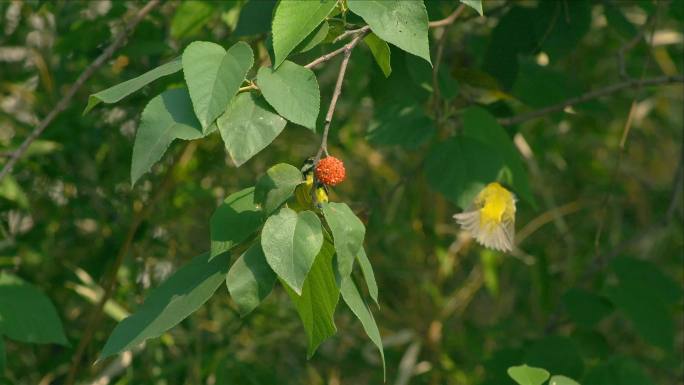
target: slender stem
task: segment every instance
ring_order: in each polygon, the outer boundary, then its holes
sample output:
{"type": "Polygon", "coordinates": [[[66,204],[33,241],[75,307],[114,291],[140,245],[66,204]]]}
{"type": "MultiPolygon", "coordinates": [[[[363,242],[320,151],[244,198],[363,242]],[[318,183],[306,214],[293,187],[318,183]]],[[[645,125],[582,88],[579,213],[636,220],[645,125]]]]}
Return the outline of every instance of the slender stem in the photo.
{"type": "Polygon", "coordinates": [[[498,119],[499,124],[504,125],[512,125],[517,124],[541,117],[550,113],[562,110],[568,107],[595,99],[627,89],[658,85],[680,83],[684,83],[684,76],[661,76],[659,77],[647,78],[642,80],[638,79],[632,79],[607,86],[607,87],[588,92],[584,94],[544,108],[512,117],[506,118],[498,119]]]}
{"type": "Polygon", "coordinates": [[[361,32],[348,44],[344,46],[344,57],[340,66],[336,83],[329,107],[325,119],[325,123],[321,143],[314,162],[315,165],[320,160],[321,156],[324,152],[327,154],[327,141],[330,127],[338,99],[341,93],[342,87],[352,50],[358,44],[365,34],[365,32],[361,32]]]}
{"type": "Polygon", "coordinates": [[[144,18],[147,14],[159,4],[159,0],[151,0],[145,5],[125,27],[111,44],[106,48],[104,52],[93,61],[81,74],[59,102],[35,128],[15,151],[11,155],[0,172],[0,181],[11,172],[13,168],[19,160],[26,152],[31,144],[43,133],[52,122],[58,116],[70,105],[72,99],[76,93],[84,84],[114,53],[119,48],[124,45],[127,37],[137,26],[144,18]]]}

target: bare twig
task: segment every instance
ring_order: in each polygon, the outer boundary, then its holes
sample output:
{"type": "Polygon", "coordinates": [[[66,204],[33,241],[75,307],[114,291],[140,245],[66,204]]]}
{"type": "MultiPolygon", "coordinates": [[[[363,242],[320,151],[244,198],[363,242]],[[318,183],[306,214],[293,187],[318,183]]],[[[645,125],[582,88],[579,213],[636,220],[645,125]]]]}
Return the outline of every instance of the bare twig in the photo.
{"type": "Polygon", "coordinates": [[[327,140],[331,123],[338,99],[340,95],[346,71],[353,48],[358,44],[365,34],[363,33],[356,36],[349,44],[345,45],[344,57],[340,67],[335,87],[328,110],[326,115],[324,128],[321,143],[314,162],[315,165],[320,160],[321,156],[324,152],[327,154],[327,140]]]}
{"type": "Polygon", "coordinates": [[[464,10],[464,4],[462,4],[453,11],[449,16],[443,19],[430,22],[429,22],[428,26],[431,28],[443,27],[454,23],[454,22],[460,15],[464,10]]]}
{"type": "Polygon", "coordinates": [[[632,79],[614,84],[606,87],[589,92],[577,97],[571,98],[562,102],[527,113],[507,118],[497,119],[498,123],[505,126],[518,124],[530,120],[541,117],[553,112],[560,111],[570,106],[585,102],[618,92],[627,89],[669,84],[684,83],[684,76],[658,76],[660,77],[647,78],[642,80],[636,79],[632,79]]]}
{"type": "Polygon", "coordinates": [[[84,84],[114,53],[119,48],[125,43],[127,37],[145,17],[147,14],[159,4],[159,0],[150,0],[135,16],[125,27],[111,44],[106,48],[104,52],[93,61],[81,74],[58,103],[38,125],[34,129],[22,143],[12,154],[4,165],[0,174],[0,181],[11,172],[13,168],[19,160],[25,153],[32,142],[38,138],[52,122],[57,117],[70,105],[72,99],[76,93],[84,84]]]}
{"type": "Polygon", "coordinates": [[[82,337],[73,356],[65,385],[73,385],[83,355],[92,338],[94,332],[100,321],[104,307],[113,294],[119,269],[132,246],[135,235],[143,222],[151,212],[156,203],[160,200],[163,194],[173,186],[174,180],[174,171],[178,163],[187,163],[190,157],[189,154],[195,150],[197,144],[189,142],[179,157],[176,158],[166,174],[159,188],[150,200],[141,211],[135,214],[122,244],[117,254],[116,258],[103,286],[105,291],[91,314],[82,337]]]}
{"type": "Polygon", "coordinates": [[[340,54],[344,53],[349,52],[359,43],[360,39],[364,37],[370,30],[370,26],[365,26],[358,29],[348,31],[339,36],[348,34],[345,36],[356,35],[354,39],[349,43],[343,46],[338,49],[321,56],[309,63],[304,66],[306,68],[312,68],[319,64],[326,62],[340,54]]]}

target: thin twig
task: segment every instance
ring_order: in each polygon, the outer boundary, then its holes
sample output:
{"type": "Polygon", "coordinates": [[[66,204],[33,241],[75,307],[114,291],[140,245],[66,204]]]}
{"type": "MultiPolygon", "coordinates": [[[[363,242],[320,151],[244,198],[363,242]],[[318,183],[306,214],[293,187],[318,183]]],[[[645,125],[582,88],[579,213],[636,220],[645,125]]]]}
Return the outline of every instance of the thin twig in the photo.
{"type": "Polygon", "coordinates": [[[661,76],[659,77],[647,78],[642,80],[636,79],[632,79],[607,86],[607,87],[588,92],[580,96],[569,99],[559,103],[530,112],[507,118],[497,119],[498,123],[505,126],[518,124],[530,120],[541,117],[553,112],[560,111],[570,106],[585,102],[618,92],[625,89],[679,83],[684,83],[684,76],[661,76]]]}
{"type": "Polygon", "coordinates": [[[340,96],[343,83],[352,50],[360,41],[363,38],[364,34],[359,34],[348,44],[345,47],[344,57],[340,67],[335,87],[328,110],[326,115],[324,128],[321,143],[314,162],[315,165],[320,159],[324,151],[327,155],[327,140],[331,123],[339,96],[340,96]]]}
{"type": "MultiPolygon", "coordinates": [[[[427,25],[431,28],[435,28],[447,26],[453,23],[463,11],[463,4],[461,4],[452,14],[445,18],[431,22],[427,25]]],[[[347,45],[339,48],[315,59],[311,62],[303,66],[310,69],[339,55],[344,53],[347,49],[347,45]]],[[[346,31],[334,39],[333,43],[340,41],[351,36],[362,36],[371,31],[371,27],[367,25],[359,28],[346,31]]]]}
{"type": "Polygon", "coordinates": [[[450,17],[451,22],[445,25],[442,31],[442,33],[437,44],[437,48],[433,62],[434,63],[432,75],[434,108],[437,110],[440,97],[440,91],[438,82],[439,76],[439,70],[441,63],[445,44],[448,33],[451,27],[455,21],[465,9],[465,4],[461,4],[450,17]]]}
{"type": "Polygon", "coordinates": [[[431,28],[443,27],[454,23],[454,22],[460,15],[464,10],[464,4],[462,4],[453,11],[449,16],[443,19],[435,21],[429,22],[428,26],[431,28]]]}
{"type": "Polygon", "coordinates": [[[122,244],[117,254],[116,258],[103,286],[105,290],[96,307],[91,314],[82,337],[74,355],[71,364],[65,385],[73,385],[82,357],[93,336],[94,331],[99,324],[102,314],[104,306],[113,294],[119,269],[132,246],[135,235],[143,222],[151,212],[156,203],[160,200],[164,192],[170,189],[174,182],[174,171],[178,163],[186,163],[189,159],[188,152],[194,151],[197,145],[192,142],[188,142],[181,154],[174,161],[167,172],[159,188],[150,200],[140,212],[136,213],[133,219],[122,244]]]}
{"type": "MultiPolygon", "coordinates": [[[[344,53],[351,50],[357,45],[361,38],[367,34],[370,30],[370,26],[365,26],[355,30],[348,31],[339,36],[341,36],[353,31],[352,35],[353,34],[357,36],[349,43],[343,46],[336,50],[330,52],[317,58],[303,67],[310,69],[314,67],[319,64],[326,62],[340,54],[344,53]]],[[[352,34],[348,34],[348,36],[352,34]]]]}
{"type": "Polygon", "coordinates": [[[58,103],[38,125],[34,129],[16,150],[12,154],[4,165],[0,174],[0,181],[11,172],[13,168],[19,160],[26,152],[31,143],[37,139],[53,121],[58,116],[70,105],[72,99],[76,93],[84,84],[114,53],[119,48],[125,43],[127,37],[145,17],[147,14],[159,4],[159,0],[151,0],[145,5],[125,27],[111,44],[106,48],[104,52],[93,61],[81,74],[58,103]]]}

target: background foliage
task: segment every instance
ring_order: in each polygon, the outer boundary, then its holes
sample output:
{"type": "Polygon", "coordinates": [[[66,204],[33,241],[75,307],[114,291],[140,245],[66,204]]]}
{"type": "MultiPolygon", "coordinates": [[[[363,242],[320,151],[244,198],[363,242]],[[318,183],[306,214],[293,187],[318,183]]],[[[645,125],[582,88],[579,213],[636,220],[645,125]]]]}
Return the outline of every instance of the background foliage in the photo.
{"type": "MultiPolygon", "coordinates": [[[[363,1],[350,1],[347,22],[357,27],[368,23],[374,31],[353,51],[331,129],[329,151],[346,162],[347,181],[334,189],[331,200],[348,203],[366,226],[365,248],[379,282],[379,306],[371,305],[384,342],[388,384],[514,384],[555,375],[550,382],[567,385],[567,376],[585,385],[682,384],[684,332],[682,325],[683,246],[682,169],[683,85],[634,86],[526,120],[517,117],[594,90],[643,78],[681,76],[683,68],[682,5],[680,1],[484,1],[484,18],[468,7],[450,26],[429,29],[430,53],[381,29],[363,1]],[[517,250],[507,256],[480,248],[458,229],[451,217],[473,194],[462,182],[466,172],[493,178],[502,163],[509,167],[508,181],[519,196],[517,250]],[[523,363],[549,372],[532,372],[523,363]]],[[[228,49],[240,40],[252,46],[258,66],[270,63],[271,46],[290,48],[292,62],[304,64],[347,43],[327,40],[344,28],[339,16],[329,17],[304,48],[271,36],[272,1],[164,2],[141,22],[125,44],[78,92],[72,104],[54,121],[0,185],[0,373],[5,384],[65,383],[74,354],[112,267],[122,257],[111,300],[80,363],[77,380],[86,384],[110,372],[118,383],[150,384],[381,383],[382,369],[378,355],[350,310],[339,306],[334,318],[338,331],[307,361],[307,337],[285,290],[274,290],[259,308],[244,318],[219,277],[210,277],[219,287],[216,295],[175,328],[127,354],[94,365],[116,323],[138,308],[144,297],[192,257],[210,249],[209,218],[225,197],[251,185],[275,163],[299,164],[318,150],[322,117],[332,95],[341,57],[314,68],[322,96],[319,122],[289,123],[269,147],[243,163],[239,154],[227,152],[217,132],[197,141],[176,141],[147,175],[144,167],[132,175],[133,142],[145,104],[159,94],[184,83],[181,72],[164,77],[114,105],[99,105],[82,117],[89,95],[137,76],[180,55],[193,40],[209,41],[228,49]]],[[[4,160],[65,95],[66,89],[145,4],[134,1],[4,1],[0,3],[0,143],[4,160]]],[[[458,7],[457,1],[426,1],[429,20],[445,19],[458,7]]],[[[273,29],[295,26],[296,12],[273,29]]],[[[289,54],[278,50],[272,53],[279,64],[289,54]]]]}

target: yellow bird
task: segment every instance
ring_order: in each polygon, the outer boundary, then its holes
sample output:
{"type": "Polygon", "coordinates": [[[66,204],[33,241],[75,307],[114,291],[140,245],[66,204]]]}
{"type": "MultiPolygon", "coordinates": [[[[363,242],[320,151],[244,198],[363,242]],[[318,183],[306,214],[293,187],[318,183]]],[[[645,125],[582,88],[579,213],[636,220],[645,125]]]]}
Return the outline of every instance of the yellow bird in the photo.
{"type": "MultiPolygon", "coordinates": [[[[303,175],[304,183],[298,186],[295,191],[296,200],[299,206],[303,209],[308,209],[312,207],[312,195],[311,190],[314,184],[314,158],[308,158],[304,163],[301,169],[303,175]]],[[[328,202],[328,191],[326,186],[319,181],[316,181],[316,187],[315,191],[317,203],[319,204],[328,202]]]]}
{"type": "Polygon", "coordinates": [[[516,201],[515,195],[495,181],[489,184],[478,193],[471,206],[467,211],[453,216],[462,228],[471,233],[479,243],[486,247],[505,252],[511,251],[514,245],[516,201]]]}

